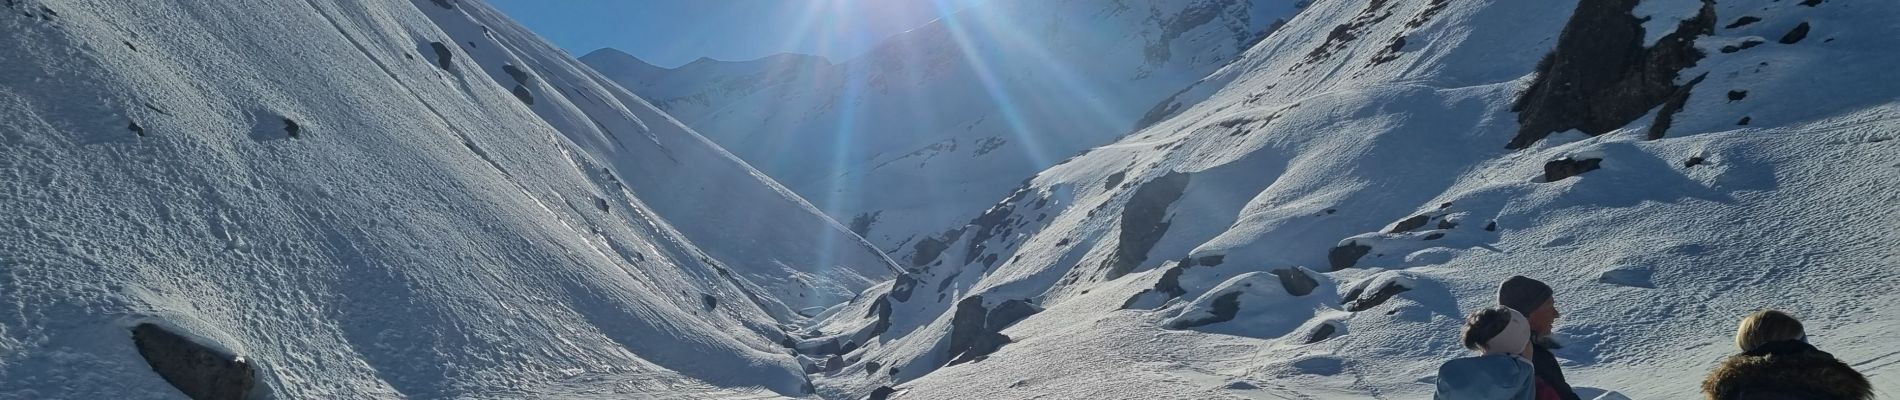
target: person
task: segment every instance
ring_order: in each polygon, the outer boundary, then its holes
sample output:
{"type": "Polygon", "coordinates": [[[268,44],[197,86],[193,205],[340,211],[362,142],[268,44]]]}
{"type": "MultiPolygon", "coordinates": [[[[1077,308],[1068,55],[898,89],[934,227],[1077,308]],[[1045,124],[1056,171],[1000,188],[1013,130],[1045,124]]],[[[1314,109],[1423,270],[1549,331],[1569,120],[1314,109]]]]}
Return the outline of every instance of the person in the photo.
{"type": "Polygon", "coordinates": [[[1481,355],[1448,361],[1440,366],[1434,400],[1536,400],[1535,374],[1529,357],[1531,330],[1525,317],[1507,307],[1495,306],[1472,313],[1467,317],[1462,333],[1463,347],[1478,351],[1481,355]]]}
{"type": "Polygon", "coordinates": [[[1498,292],[1498,303],[1520,313],[1528,319],[1532,333],[1532,346],[1531,357],[1540,390],[1558,400],[1582,400],[1567,381],[1556,358],[1551,351],[1562,346],[1551,338],[1554,322],[1559,317],[1552,289],[1543,282],[1523,276],[1514,276],[1501,283],[1498,292]]]}
{"type": "Polygon", "coordinates": [[[1787,313],[1774,310],[1762,310],[1749,315],[1742,320],[1737,330],[1735,340],[1742,353],[1728,358],[1711,372],[1701,386],[1708,400],[1865,400],[1874,398],[1869,380],[1845,363],[1809,344],[1802,324],[1787,313]]]}

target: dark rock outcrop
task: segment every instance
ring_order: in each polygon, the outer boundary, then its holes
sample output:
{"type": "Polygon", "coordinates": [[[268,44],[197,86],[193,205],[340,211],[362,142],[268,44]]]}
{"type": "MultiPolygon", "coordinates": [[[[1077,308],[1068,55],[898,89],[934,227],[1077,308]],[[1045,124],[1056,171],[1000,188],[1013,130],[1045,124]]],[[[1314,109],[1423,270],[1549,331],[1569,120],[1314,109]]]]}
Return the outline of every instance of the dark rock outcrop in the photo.
{"type": "Polygon", "coordinates": [[[1280,268],[1269,272],[1277,276],[1287,293],[1294,296],[1305,296],[1311,294],[1319,285],[1318,281],[1300,269],[1296,268],[1280,268]]]}
{"type": "Polygon", "coordinates": [[[1595,170],[1600,168],[1601,159],[1595,158],[1578,160],[1567,157],[1546,163],[1544,167],[1544,182],[1554,182],[1595,170]]]}
{"type": "Polygon", "coordinates": [[[1190,174],[1175,172],[1170,173],[1141,184],[1130,197],[1122,212],[1117,246],[1113,255],[1105,261],[1107,279],[1116,279],[1127,274],[1148,258],[1148,253],[1167,231],[1172,222],[1167,219],[1169,207],[1184,194],[1190,179],[1190,174]]]}
{"type": "Polygon", "coordinates": [[[258,378],[256,367],[242,358],[194,341],[158,325],[147,323],[132,328],[132,339],[137,349],[156,373],[188,397],[199,400],[212,399],[246,399],[255,392],[258,378]]]}
{"type": "Polygon", "coordinates": [[[1328,253],[1328,258],[1329,264],[1333,271],[1336,271],[1356,266],[1358,260],[1372,251],[1370,246],[1358,244],[1356,241],[1351,241],[1333,248],[1328,253]]]}
{"type": "Polygon", "coordinates": [[[1647,139],[1654,140],[1663,138],[1673,123],[1674,116],[1684,108],[1693,89],[1707,77],[1706,73],[1698,76],[1682,86],[1668,99],[1660,110],[1647,133],[1647,139]]]}
{"type": "Polygon", "coordinates": [[[1337,333],[1337,326],[1330,322],[1328,323],[1322,323],[1309,334],[1307,336],[1303,342],[1305,344],[1311,344],[1320,342],[1330,338],[1337,333]]]}
{"type": "Polygon", "coordinates": [[[1032,190],[1027,179],[1023,184],[1002,201],[992,206],[962,229],[971,229],[973,233],[966,247],[965,258],[962,264],[969,264],[976,261],[984,252],[986,248],[985,243],[991,238],[1008,229],[1013,212],[1019,202],[1026,198],[1032,190]]]}
{"type": "Polygon", "coordinates": [[[999,331],[1003,328],[1041,311],[1042,310],[1024,300],[1018,299],[1011,299],[999,304],[989,312],[986,325],[994,328],[999,331]]]}
{"type": "Polygon", "coordinates": [[[1425,226],[1431,220],[1430,216],[1421,214],[1397,222],[1392,229],[1388,230],[1387,233],[1402,233],[1411,231],[1425,226]]]}
{"type": "Polygon", "coordinates": [[[1795,44],[1805,39],[1808,35],[1812,27],[1807,22],[1803,22],[1784,35],[1779,41],[1779,43],[1786,44],[1795,44]]]}
{"type": "Polygon", "coordinates": [[[901,274],[895,280],[892,289],[889,294],[889,297],[900,302],[905,302],[909,300],[918,281],[909,274],[901,274]]]}
{"type": "Polygon", "coordinates": [[[874,318],[873,323],[865,336],[866,340],[873,337],[878,337],[887,331],[892,326],[891,317],[893,307],[890,301],[886,298],[879,298],[873,305],[867,316],[874,318]]]}
{"type": "Polygon", "coordinates": [[[998,332],[1019,320],[1040,311],[1023,300],[1011,300],[998,304],[994,311],[985,307],[982,296],[970,296],[958,302],[952,318],[947,357],[950,361],[945,365],[953,365],[978,360],[998,350],[1002,346],[1011,342],[1011,338],[998,332]]]}
{"type": "Polygon", "coordinates": [[[531,91],[524,85],[517,84],[511,91],[511,92],[517,99],[525,104],[530,105],[534,105],[534,98],[531,91]]]}
{"type": "Polygon", "coordinates": [[[1214,298],[1211,303],[1210,315],[1196,318],[1176,319],[1167,324],[1166,328],[1179,330],[1233,320],[1239,309],[1239,291],[1233,291],[1214,298]]]}
{"type": "Polygon", "coordinates": [[[530,82],[532,78],[527,72],[511,64],[503,66],[504,72],[511,76],[517,83],[525,84],[530,82]]]}
{"type": "Polygon", "coordinates": [[[1111,174],[1104,180],[1104,190],[1110,190],[1121,183],[1125,180],[1126,174],[1125,170],[1111,174]]]}
{"type": "Polygon", "coordinates": [[[887,400],[890,396],[896,392],[894,389],[889,386],[880,386],[872,391],[866,398],[866,400],[887,400]]]}
{"type": "Polygon", "coordinates": [[[942,252],[948,249],[950,244],[962,236],[964,229],[960,228],[948,231],[939,237],[926,237],[913,244],[912,248],[913,252],[911,259],[912,267],[921,267],[936,261],[941,256],[942,252]]]}
{"type": "Polygon", "coordinates": [[[431,42],[430,46],[437,55],[437,63],[440,68],[446,71],[452,71],[452,62],[454,55],[449,46],[439,42],[431,42]]]}
{"type": "Polygon", "coordinates": [[[1348,312],[1357,312],[1367,310],[1382,304],[1398,294],[1412,289],[1396,281],[1389,280],[1382,283],[1377,287],[1369,290],[1365,287],[1356,288],[1347,294],[1342,302],[1348,312]]]}
{"type": "Polygon", "coordinates": [[[1520,132],[1505,146],[1510,149],[1523,149],[1555,132],[1576,129],[1592,136],[1607,133],[1640,119],[1652,109],[1682,94],[1684,88],[1675,84],[1680,71],[1693,65],[1705,55],[1694,47],[1695,37],[1711,34],[1716,23],[1713,0],[1704,0],[1698,15],[1679,22],[1675,30],[1662,38],[1655,46],[1645,48],[1643,22],[1632,14],[1640,0],[1596,0],[1580,2],[1561,34],[1556,47],[1538,67],[1538,76],[1512,107],[1519,112],[1520,132]]]}
{"type": "Polygon", "coordinates": [[[299,138],[302,130],[301,126],[294,120],[287,118],[283,118],[284,128],[290,138],[299,138]]]}
{"type": "Polygon", "coordinates": [[[1195,261],[1195,265],[1212,267],[1213,266],[1218,266],[1224,262],[1224,255],[1210,255],[1197,258],[1195,261]]]}

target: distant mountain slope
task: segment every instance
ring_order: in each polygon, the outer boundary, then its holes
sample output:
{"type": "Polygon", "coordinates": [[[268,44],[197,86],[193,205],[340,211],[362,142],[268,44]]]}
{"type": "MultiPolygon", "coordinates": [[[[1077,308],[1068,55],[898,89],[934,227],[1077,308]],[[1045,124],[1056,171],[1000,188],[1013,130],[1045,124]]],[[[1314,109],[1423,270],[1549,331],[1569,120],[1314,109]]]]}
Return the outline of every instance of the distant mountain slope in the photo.
{"type": "Polygon", "coordinates": [[[802,366],[781,347],[798,311],[822,309],[893,275],[891,260],[784,188],[477,1],[335,2],[288,0],[233,2],[20,1],[0,5],[0,121],[0,281],[0,398],[178,398],[166,379],[193,373],[257,381],[259,393],[279,398],[620,397],[701,397],[796,396],[809,390],[802,366]]]}
{"type": "Polygon", "coordinates": [[[1319,1],[1236,61],[1165,103],[1156,124],[1037,174],[978,217],[944,226],[946,241],[893,254],[919,268],[832,314],[800,348],[809,358],[838,361],[816,382],[826,397],[853,397],[885,388],[903,399],[1015,398],[1428,398],[1438,363],[1466,353],[1456,342],[1464,313],[1495,303],[1495,285],[1511,275],[1533,276],[1555,286],[1561,358],[1571,382],[1589,398],[1608,389],[1636,399],[1697,398],[1701,377],[1734,348],[1731,336],[1740,317],[1759,308],[1787,309],[1807,323],[1812,342],[1866,373],[1888,395],[1900,391],[1900,338],[1899,283],[1900,199],[1889,182],[1900,173],[1900,85],[1884,77],[1897,59],[1899,3],[1681,0],[1534,2],[1499,0],[1385,1],[1319,1]]]}
{"type": "Polygon", "coordinates": [[[1129,132],[1156,103],[1225,64],[1298,9],[1291,0],[1197,0],[1037,1],[1001,0],[988,2],[889,39],[866,54],[834,65],[815,56],[780,55],[742,63],[702,60],[662,72],[619,51],[604,49],[581,58],[610,78],[654,103],[805,197],[884,249],[908,248],[942,235],[942,227],[967,219],[1029,175],[1079,151],[1129,132]]]}

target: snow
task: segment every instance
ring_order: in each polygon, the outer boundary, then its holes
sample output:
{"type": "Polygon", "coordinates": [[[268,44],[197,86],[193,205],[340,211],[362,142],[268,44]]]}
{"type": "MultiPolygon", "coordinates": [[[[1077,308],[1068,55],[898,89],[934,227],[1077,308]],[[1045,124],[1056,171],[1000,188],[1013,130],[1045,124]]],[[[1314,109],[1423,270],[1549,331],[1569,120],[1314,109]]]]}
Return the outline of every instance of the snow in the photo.
{"type": "Polygon", "coordinates": [[[1643,20],[1644,39],[1642,43],[1646,46],[1654,46],[1665,36],[1674,32],[1682,21],[1694,18],[1698,14],[1702,3],[1685,1],[1639,1],[1631,14],[1637,18],[1643,20]]]}
{"type": "MultiPolygon", "coordinates": [[[[1706,371],[1731,353],[1734,324],[1746,313],[1766,306],[1788,310],[1806,321],[1817,345],[1862,370],[1882,393],[1898,392],[1893,343],[1900,339],[1895,286],[1895,196],[1883,181],[1900,171],[1900,150],[1880,132],[1900,128],[1900,88],[1874,70],[1890,62],[1895,6],[1831,2],[1812,7],[1765,0],[1721,3],[1716,12],[1724,25],[1743,11],[1765,19],[1746,28],[1700,38],[1704,46],[1750,36],[1777,38],[1803,20],[1816,27],[1804,42],[1766,45],[1730,54],[1712,51],[1683,76],[1707,74],[1659,141],[1643,137],[1657,110],[1624,129],[1593,137],[1572,130],[1516,152],[1504,148],[1519,128],[1512,105],[1577,5],[1503,1],[1421,2],[1318,2],[1240,58],[1175,97],[1181,108],[1172,117],[1039,173],[1015,195],[994,207],[1016,240],[996,236],[976,247],[967,231],[916,277],[921,291],[895,307],[893,331],[918,326],[862,353],[862,360],[906,366],[894,377],[841,374],[817,379],[821,394],[844,398],[884,384],[908,391],[905,398],[1418,398],[1429,396],[1438,363],[1465,354],[1455,339],[1465,313],[1493,303],[1497,284],[1513,274],[1536,277],[1555,287],[1566,373],[1583,394],[1643,398],[1693,398],[1706,371]],[[1047,309],[1000,330],[1014,341],[981,361],[944,367],[943,346],[958,299],[974,295],[986,299],[1026,299],[1047,309]],[[1191,175],[1182,194],[1164,206],[1166,229],[1131,275],[1107,273],[1130,227],[1120,223],[1144,186],[1180,172],[1191,175]],[[1264,272],[1303,267],[1325,277],[1311,304],[1282,292],[1264,272]],[[1208,314],[1217,298],[1249,283],[1232,321],[1168,330],[1169,323],[1208,314]],[[1599,169],[1550,183],[1543,178],[1547,161],[1602,158],[1599,169]],[[1389,281],[1409,288],[1361,312],[1347,311],[1347,292],[1374,291],[1389,281]],[[1348,241],[1368,247],[1352,267],[1332,270],[1329,251],[1348,241]],[[1333,29],[1369,20],[1330,55],[1314,55],[1333,29]],[[1321,324],[1337,324],[1342,334],[1308,345],[1304,335],[1321,324]],[[1390,37],[1411,37],[1395,60],[1377,62],[1390,37]],[[970,248],[999,255],[1000,264],[961,263],[970,248]],[[1729,101],[1729,90],[1747,90],[1746,99],[1729,101]],[[1218,254],[1218,265],[1196,265],[1218,254]]],[[[1695,9],[1697,1],[1648,0],[1644,10],[1695,9]]]]}
{"type": "MultiPolygon", "coordinates": [[[[1519,150],[1506,149],[1521,127],[1513,107],[1577,6],[1510,0],[1313,2],[1265,40],[1218,58],[1231,17],[1181,34],[1168,65],[1144,65],[1134,41],[1163,31],[1050,39],[1099,54],[1103,77],[1149,72],[1147,84],[1105,86],[1140,94],[1096,121],[1054,104],[1088,100],[1056,95],[1010,119],[988,98],[946,24],[916,29],[867,58],[837,63],[791,56],[764,63],[700,62],[729,76],[795,65],[793,79],[841,67],[839,86],[710,87],[671,81],[626,90],[476,0],[344,3],[283,0],[230,3],[15,0],[0,20],[0,227],[0,390],[0,398],[178,398],[131,342],[128,328],[150,322],[257,365],[264,398],[859,398],[887,386],[900,398],[1421,398],[1429,395],[1438,363],[1466,354],[1456,338],[1465,313],[1493,304],[1498,281],[1529,275],[1555,288],[1560,363],[1581,394],[1616,399],[1693,398],[1706,371],[1732,352],[1735,321],[1758,308],[1784,308],[1805,322],[1812,342],[1866,374],[1883,398],[1900,393],[1900,252],[1892,177],[1900,175],[1900,84],[1890,79],[1900,3],[1725,0],[1715,7],[1719,27],[1745,14],[1762,20],[1695,39],[1707,56],[1679,74],[1690,94],[1678,112],[1655,111],[1597,136],[1570,129],[1519,150]],[[941,95],[943,121],[864,105],[854,141],[749,141],[730,127],[754,123],[831,132],[847,104],[819,102],[844,86],[863,90],[870,105],[941,95]],[[961,157],[1014,122],[1043,133],[1054,123],[1129,125],[1160,101],[1146,128],[1042,135],[1049,163],[961,157]],[[857,172],[863,204],[793,194],[830,193],[832,157],[879,153],[840,165],[927,165],[922,175],[857,172]],[[659,89],[738,96],[717,109],[676,104],[680,119],[634,94],[659,89]],[[1595,170],[1545,180],[1552,160],[1600,159],[1595,170]],[[880,209],[868,242],[837,221],[880,209]],[[732,143],[834,152],[759,158],[765,147],[724,151],[732,143]],[[911,121],[953,133],[874,134],[911,121]],[[1717,49],[1750,38],[1775,39],[1727,54],[1717,49]],[[1669,114],[1668,134],[1650,140],[1648,125],[1669,114]],[[1804,22],[1812,29],[1802,41],[1778,40],[1804,22]],[[781,187],[785,172],[815,177],[781,187]]],[[[1098,15],[1112,27],[1226,1],[997,2],[964,17],[993,13],[1026,29],[1063,29],[1066,15],[1098,15]]],[[[1640,12],[1668,16],[1699,0],[1642,0],[1640,12]]],[[[1018,78],[995,87],[1023,91],[1038,79],[1018,78]]],[[[1036,152],[1014,139],[994,152],[1036,152]]]]}
{"type": "Polygon", "coordinates": [[[1166,0],[1158,1],[990,1],[888,39],[864,55],[834,64],[818,57],[783,55],[738,62],[703,60],[670,70],[658,69],[618,50],[602,49],[581,58],[629,90],[648,99],[809,200],[840,221],[851,221],[866,238],[885,250],[905,249],[971,217],[1032,174],[1084,149],[1106,143],[1130,131],[1153,105],[1231,60],[1274,22],[1298,11],[1286,0],[1166,0]]]}
{"type": "Polygon", "coordinates": [[[778,397],[804,394],[805,374],[778,342],[803,311],[831,306],[893,275],[896,267],[883,254],[768,178],[477,1],[437,1],[350,3],[283,1],[208,4],[191,2],[9,1],[0,20],[0,120],[0,211],[7,227],[0,235],[0,322],[0,398],[177,398],[128,341],[130,326],[152,321],[258,364],[263,391],[280,398],[397,397],[778,397]],[[433,42],[452,56],[442,65],[433,42]]]}

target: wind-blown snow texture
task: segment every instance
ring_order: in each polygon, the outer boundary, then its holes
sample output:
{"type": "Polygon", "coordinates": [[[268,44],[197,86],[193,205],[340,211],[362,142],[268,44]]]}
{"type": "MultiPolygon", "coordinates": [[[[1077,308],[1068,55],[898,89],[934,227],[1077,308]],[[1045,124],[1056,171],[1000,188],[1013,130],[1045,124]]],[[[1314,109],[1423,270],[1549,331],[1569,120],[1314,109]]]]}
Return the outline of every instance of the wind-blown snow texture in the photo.
{"type": "Polygon", "coordinates": [[[1566,374],[1588,399],[1608,389],[1634,399],[1697,399],[1700,379],[1733,348],[1731,336],[1738,318],[1760,307],[1782,308],[1805,320],[1814,343],[1867,374],[1884,396],[1900,395],[1900,220],[1893,178],[1900,175],[1900,85],[1886,77],[1895,64],[1900,3],[1766,0],[1700,1],[1320,0],[1232,63],[1156,108],[1173,110],[1165,120],[1042,172],[977,218],[956,225],[943,244],[892,253],[926,267],[895,282],[891,297],[866,296],[818,326],[827,335],[881,320],[884,334],[841,356],[848,363],[816,380],[827,397],[859,396],[889,385],[901,399],[1010,398],[1428,398],[1438,363],[1461,355],[1456,335],[1464,313],[1492,304],[1497,282],[1521,273],[1555,287],[1566,374]],[[1005,302],[1023,302],[1036,312],[1026,318],[996,313],[1005,302]],[[1672,22],[1645,24],[1634,12],[1672,22]]]}
{"type": "Polygon", "coordinates": [[[613,49],[598,50],[581,59],[764,171],[887,251],[938,239],[945,227],[971,218],[1026,177],[1086,148],[1104,144],[1134,128],[1155,104],[1230,61],[1298,9],[1294,0],[1015,0],[987,2],[891,38],[864,55],[835,64],[819,57],[784,54],[739,63],[702,59],[674,69],[660,69],[613,49]]]}
{"type": "Polygon", "coordinates": [[[256,366],[265,395],[281,398],[444,397],[515,398],[858,398],[1425,398],[1437,364],[1456,355],[1460,316],[1492,302],[1494,285],[1509,275],[1532,275],[1556,287],[1566,374],[1588,397],[1609,389],[1635,399],[1693,398],[1701,376],[1729,352],[1735,320],[1761,306],[1786,309],[1805,320],[1813,343],[1866,373],[1886,398],[1900,393],[1900,234],[1893,177],[1900,176],[1900,84],[1885,78],[1900,61],[1900,4],[1885,2],[1739,0],[1721,1],[1326,0],[1314,2],[1275,33],[1154,108],[1152,125],[1035,174],[992,205],[960,212],[929,245],[895,247],[909,272],[889,278],[893,259],[669,117],[475,1],[106,2],[9,0],[0,22],[0,225],[0,398],[178,398],[132,342],[132,328],[150,322],[256,366]]]}
{"type": "Polygon", "coordinates": [[[800,309],[821,310],[894,275],[895,265],[867,243],[769,179],[477,1],[6,1],[0,21],[0,226],[0,398],[178,398],[141,357],[131,341],[131,327],[148,321],[255,363],[265,392],[281,398],[667,396],[796,396],[808,390],[806,375],[781,343],[800,309]]]}

